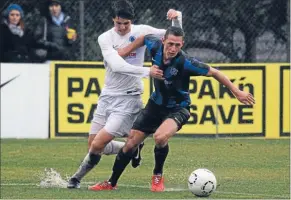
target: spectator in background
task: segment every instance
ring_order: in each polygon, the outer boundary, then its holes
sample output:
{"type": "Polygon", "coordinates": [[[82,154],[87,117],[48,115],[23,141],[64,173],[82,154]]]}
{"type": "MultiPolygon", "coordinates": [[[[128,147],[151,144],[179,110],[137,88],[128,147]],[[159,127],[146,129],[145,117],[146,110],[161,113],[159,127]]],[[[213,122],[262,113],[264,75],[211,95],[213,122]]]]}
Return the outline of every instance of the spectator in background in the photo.
{"type": "Polygon", "coordinates": [[[42,49],[42,51],[36,51],[36,56],[43,60],[45,55],[45,60],[69,60],[73,57],[70,56],[71,52],[70,53],[70,48],[77,38],[77,35],[75,30],[71,24],[70,16],[64,13],[64,8],[60,0],[47,0],[44,9],[44,17],[37,26],[34,33],[34,37],[37,43],[38,48],[42,49]],[[40,56],[37,52],[42,52],[40,56]],[[43,52],[46,51],[46,53],[43,52]]]}
{"type": "Polygon", "coordinates": [[[32,37],[29,32],[26,28],[23,20],[24,14],[23,9],[17,4],[11,4],[6,9],[3,14],[3,20],[1,24],[0,45],[0,62],[13,62],[15,63],[30,62],[30,48],[32,44],[32,37]]]}

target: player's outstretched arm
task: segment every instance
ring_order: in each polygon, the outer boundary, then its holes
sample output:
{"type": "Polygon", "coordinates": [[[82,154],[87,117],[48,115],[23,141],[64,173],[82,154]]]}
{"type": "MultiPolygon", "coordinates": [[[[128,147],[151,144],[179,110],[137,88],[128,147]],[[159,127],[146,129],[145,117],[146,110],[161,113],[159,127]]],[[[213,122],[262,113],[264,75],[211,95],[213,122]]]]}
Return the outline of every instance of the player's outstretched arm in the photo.
{"type": "Polygon", "coordinates": [[[253,95],[248,92],[242,91],[233,84],[227,76],[220,71],[214,68],[210,67],[209,68],[209,72],[208,70],[207,76],[210,76],[214,78],[219,82],[227,87],[235,96],[240,102],[247,105],[251,105],[255,104],[255,100],[253,96],[253,95]]]}
{"type": "Polygon", "coordinates": [[[183,52],[182,52],[185,56],[186,57],[184,65],[184,69],[187,71],[189,75],[199,76],[203,75],[204,76],[214,77],[217,81],[226,86],[235,96],[240,102],[247,105],[251,105],[255,104],[255,102],[254,97],[250,93],[239,90],[230,80],[227,76],[220,71],[216,69],[211,67],[205,63],[201,62],[194,58],[189,56],[183,52]]]}

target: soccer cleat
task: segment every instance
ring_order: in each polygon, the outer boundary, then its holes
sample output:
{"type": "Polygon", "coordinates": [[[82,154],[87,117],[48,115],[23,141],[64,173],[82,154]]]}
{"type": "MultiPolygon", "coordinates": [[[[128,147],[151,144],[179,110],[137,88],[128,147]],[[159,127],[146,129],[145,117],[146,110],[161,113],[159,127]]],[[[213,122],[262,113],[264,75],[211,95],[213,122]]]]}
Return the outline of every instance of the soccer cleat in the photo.
{"type": "Polygon", "coordinates": [[[79,189],[80,187],[80,181],[79,180],[75,178],[71,178],[68,183],[67,188],[72,189],[79,189]]]}
{"type": "Polygon", "coordinates": [[[138,147],[136,151],[134,153],[133,157],[131,161],[132,167],[134,168],[138,167],[141,163],[141,158],[142,160],[141,155],[141,151],[144,145],[144,143],[141,143],[138,147]]]}
{"type": "Polygon", "coordinates": [[[117,185],[113,187],[109,181],[103,181],[105,182],[98,183],[92,186],[90,186],[89,185],[88,190],[96,191],[111,190],[115,190],[117,189],[117,185]]]}
{"type": "Polygon", "coordinates": [[[165,190],[164,181],[164,177],[163,179],[162,175],[154,175],[152,176],[152,180],[151,191],[154,192],[163,192],[165,190]]]}

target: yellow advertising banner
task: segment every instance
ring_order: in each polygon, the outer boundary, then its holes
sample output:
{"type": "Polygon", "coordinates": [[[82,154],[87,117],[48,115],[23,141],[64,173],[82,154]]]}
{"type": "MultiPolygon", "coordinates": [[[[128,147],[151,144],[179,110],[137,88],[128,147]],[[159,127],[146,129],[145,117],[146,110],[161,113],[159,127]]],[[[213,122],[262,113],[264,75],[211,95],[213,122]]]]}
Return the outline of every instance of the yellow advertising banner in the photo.
{"type": "MultiPolygon", "coordinates": [[[[188,122],[179,132],[180,135],[201,135],[212,136],[216,135],[225,136],[264,136],[267,138],[278,138],[281,136],[290,136],[290,65],[286,63],[274,63],[268,64],[265,63],[261,64],[210,64],[228,76],[233,83],[242,90],[248,91],[254,95],[256,102],[254,106],[245,105],[241,104],[227,88],[217,82],[215,79],[207,77],[190,77],[189,91],[192,102],[190,109],[191,116],[188,122]]],[[[94,111],[105,80],[105,71],[103,62],[56,62],[51,64],[50,117],[50,137],[87,136],[94,111]]],[[[144,78],[144,93],[142,98],[145,105],[152,90],[151,80],[144,78]]],[[[145,63],[147,67],[151,63],[145,63]]]]}
{"type": "Polygon", "coordinates": [[[280,69],[280,135],[283,136],[290,135],[290,66],[281,66],[280,69]]]}
{"type": "MultiPolygon", "coordinates": [[[[94,63],[87,63],[64,62],[60,63],[52,63],[51,92],[50,109],[50,127],[51,137],[74,136],[87,136],[90,126],[91,120],[97,104],[97,102],[104,84],[105,76],[105,70],[102,62],[94,63]]],[[[150,94],[150,80],[144,79],[144,86],[143,102],[146,103],[150,94]]]]}
{"type": "Polygon", "coordinates": [[[218,69],[228,76],[233,83],[239,88],[253,94],[257,103],[253,106],[241,104],[228,89],[213,78],[199,77],[191,77],[189,90],[192,103],[190,111],[191,115],[187,125],[180,130],[181,133],[192,134],[217,134],[226,135],[233,134],[254,135],[263,136],[265,127],[265,66],[221,66],[216,69],[218,69]]]}

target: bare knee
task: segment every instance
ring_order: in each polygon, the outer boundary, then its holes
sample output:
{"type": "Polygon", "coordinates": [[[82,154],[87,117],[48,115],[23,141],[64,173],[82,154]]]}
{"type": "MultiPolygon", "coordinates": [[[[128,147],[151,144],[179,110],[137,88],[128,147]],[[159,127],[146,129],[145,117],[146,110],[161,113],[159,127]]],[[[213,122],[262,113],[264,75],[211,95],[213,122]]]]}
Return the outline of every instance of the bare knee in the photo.
{"type": "Polygon", "coordinates": [[[139,135],[143,135],[143,133],[139,131],[135,130],[131,130],[131,131],[128,138],[126,143],[124,147],[123,148],[123,152],[125,152],[134,151],[143,140],[143,138],[137,136],[139,133],[139,135]]]}
{"type": "Polygon", "coordinates": [[[103,150],[106,144],[102,142],[94,140],[91,142],[90,149],[90,151],[94,153],[101,153],[103,150]]]}
{"type": "Polygon", "coordinates": [[[134,151],[134,150],[137,146],[137,143],[136,145],[132,139],[130,141],[129,139],[123,148],[123,152],[127,152],[134,151]]]}
{"type": "Polygon", "coordinates": [[[164,146],[168,143],[168,139],[167,134],[164,134],[160,132],[156,132],[153,137],[154,137],[155,143],[156,145],[162,147],[164,146]]]}

